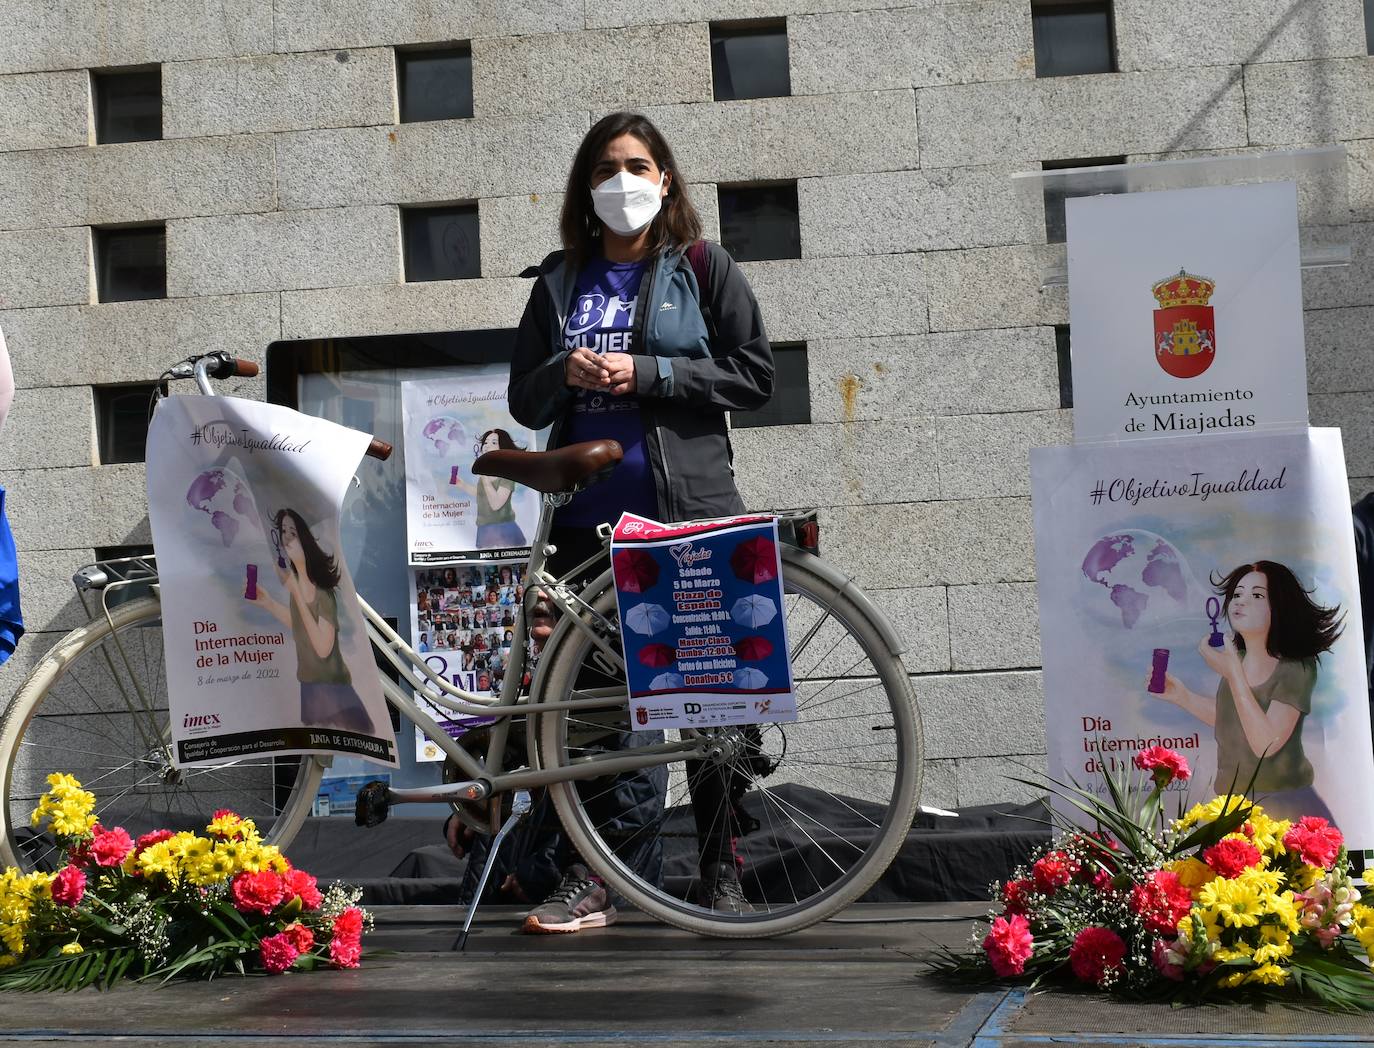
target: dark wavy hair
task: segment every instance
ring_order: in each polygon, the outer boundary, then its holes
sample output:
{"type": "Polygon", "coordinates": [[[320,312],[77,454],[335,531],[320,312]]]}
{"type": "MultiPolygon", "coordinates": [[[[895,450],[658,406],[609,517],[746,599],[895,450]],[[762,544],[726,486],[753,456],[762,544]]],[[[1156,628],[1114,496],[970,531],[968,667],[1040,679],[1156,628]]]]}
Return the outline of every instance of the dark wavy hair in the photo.
{"type": "Polygon", "coordinates": [[[689,197],[686,185],[667,141],[653,123],[641,114],[622,111],[606,115],[590,129],[577,150],[569,173],[560,222],[561,238],[573,269],[579,269],[599,253],[598,242],[603,228],[593,206],[591,194],[592,170],[609,143],[624,134],[630,134],[643,142],[659,169],[670,173],[672,177],[660,211],[651,224],[649,242],[651,253],[657,253],[669,247],[685,248],[701,238],[702,222],[689,197]]]}
{"type": "Polygon", "coordinates": [[[493,428],[482,433],[477,442],[479,447],[484,444],[488,436],[495,434],[498,442],[498,448],[504,450],[525,450],[523,446],[517,444],[506,430],[499,428],[493,428]]]}
{"type": "Polygon", "coordinates": [[[296,527],[298,540],[304,553],[307,576],[315,586],[325,589],[332,590],[339,584],[340,572],[336,559],[325,554],[300,514],[293,509],[284,508],[278,511],[274,519],[275,526],[280,529],[285,518],[289,517],[296,527]]]}
{"type": "MultiPolygon", "coordinates": [[[[1270,609],[1270,625],[1266,645],[1269,654],[1277,658],[1300,659],[1315,658],[1332,647],[1343,631],[1343,616],[1338,605],[1329,608],[1316,603],[1291,570],[1282,564],[1267,559],[1239,566],[1223,577],[1213,572],[1210,582],[1223,599],[1223,614],[1227,614],[1238,584],[1248,573],[1257,572],[1265,575],[1270,609]]],[[[1244,639],[1237,633],[1236,646],[1244,652],[1244,639]]]]}

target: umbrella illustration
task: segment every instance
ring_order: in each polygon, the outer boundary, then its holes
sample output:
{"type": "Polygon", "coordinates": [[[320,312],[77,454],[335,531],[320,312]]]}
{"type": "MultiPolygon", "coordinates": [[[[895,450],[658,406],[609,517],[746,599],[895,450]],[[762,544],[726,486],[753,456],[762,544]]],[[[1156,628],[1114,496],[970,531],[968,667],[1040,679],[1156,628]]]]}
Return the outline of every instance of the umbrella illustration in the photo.
{"type": "Polygon", "coordinates": [[[743,659],[754,661],[765,659],[772,654],[774,649],[772,644],[767,638],[760,636],[744,637],[733,645],[737,656],[743,659]]]}
{"type": "Polygon", "coordinates": [[[777,557],[776,548],[772,539],[762,536],[756,536],[737,545],[730,557],[730,565],[736,577],[753,584],[774,580],[777,576],[777,557]]]}
{"type": "Polygon", "coordinates": [[[670,690],[682,688],[684,683],[682,675],[670,672],[657,675],[650,681],[650,687],[655,690],[670,690]]]}
{"type": "Polygon", "coordinates": [[[659,579],[659,565],[651,555],[643,550],[629,549],[616,552],[613,561],[613,570],[617,588],[623,592],[642,593],[654,586],[659,579]]]}
{"type": "Polygon", "coordinates": [[[768,676],[756,668],[748,667],[741,670],[736,671],[734,675],[734,683],[738,688],[746,690],[755,690],[764,687],[768,682],[768,676]]]}
{"type": "Polygon", "coordinates": [[[648,636],[659,632],[669,624],[670,617],[661,605],[654,603],[641,603],[628,610],[624,618],[625,625],[637,633],[648,636]]]}
{"type": "Polygon", "coordinates": [[[777,614],[776,604],[770,599],[756,594],[742,596],[734,602],[731,611],[731,617],[736,623],[749,628],[756,628],[770,622],[777,614]]]}
{"type": "Polygon", "coordinates": [[[672,664],[675,658],[675,653],[673,648],[666,644],[657,643],[647,645],[638,652],[638,660],[645,666],[656,669],[666,667],[672,664]]]}

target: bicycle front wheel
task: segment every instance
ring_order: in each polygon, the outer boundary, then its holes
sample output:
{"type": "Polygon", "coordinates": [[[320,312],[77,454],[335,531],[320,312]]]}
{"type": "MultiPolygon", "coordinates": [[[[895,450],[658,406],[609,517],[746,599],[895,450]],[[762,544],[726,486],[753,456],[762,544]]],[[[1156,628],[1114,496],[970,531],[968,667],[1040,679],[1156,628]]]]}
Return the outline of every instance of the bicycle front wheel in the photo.
{"type": "MultiPolygon", "coordinates": [[[[796,722],[667,732],[669,743],[702,734],[711,740],[715,758],[688,766],[681,760],[669,766],[667,795],[661,811],[630,826],[597,800],[616,788],[613,781],[561,782],[548,787],[567,835],[584,860],[631,904],[659,920],[705,936],[771,937],[808,927],[861,897],[888,867],[905,840],[916,813],[922,775],[923,739],[910,678],[868,612],[810,556],[788,549],[783,562],[784,604],[799,716],[796,722]],[[712,908],[697,874],[702,838],[719,838],[734,838],[731,859],[751,908],[746,913],[712,908]],[[652,881],[622,857],[640,853],[646,834],[664,840],[663,876],[652,881]],[[715,775],[719,787],[705,790],[702,778],[715,775]]],[[[631,754],[644,736],[635,734],[627,710],[606,715],[551,711],[538,716],[539,759],[545,768],[569,767],[609,749],[631,754]]],[[[540,695],[551,699],[575,693],[591,675],[602,681],[610,666],[585,633],[566,624],[553,641],[540,695]]],[[[615,593],[608,573],[589,590],[588,602],[601,616],[615,620],[615,593]]]]}
{"type": "Polygon", "coordinates": [[[314,758],[260,756],[212,767],[175,768],[172,764],[160,601],[151,596],[129,601],[60,640],[30,674],[0,718],[0,862],[27,870],[52,868],[58,857],[53,838],[32,831],[29,818],[53,771],[73,774],[96,798],[96,814],[104,826],[122,826],[133,836],[155,829],[203,831],[217,809],[228,808],[255,822],[267,841],[285,848],[313,804],[324,765],[314,758]]]}

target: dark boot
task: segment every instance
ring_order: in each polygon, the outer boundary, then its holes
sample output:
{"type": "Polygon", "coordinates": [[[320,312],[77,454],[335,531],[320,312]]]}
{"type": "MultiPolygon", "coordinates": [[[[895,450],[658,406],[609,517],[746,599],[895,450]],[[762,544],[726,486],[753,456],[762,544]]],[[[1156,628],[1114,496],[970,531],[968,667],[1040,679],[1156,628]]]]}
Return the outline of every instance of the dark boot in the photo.
{"type": "Polygon", "coordinates": [[[712,863],[702,868],[698,894],[698,904],[718,912],[736,914],[754,913],[754,908],[746,898],[734,863],[712,863]]]}

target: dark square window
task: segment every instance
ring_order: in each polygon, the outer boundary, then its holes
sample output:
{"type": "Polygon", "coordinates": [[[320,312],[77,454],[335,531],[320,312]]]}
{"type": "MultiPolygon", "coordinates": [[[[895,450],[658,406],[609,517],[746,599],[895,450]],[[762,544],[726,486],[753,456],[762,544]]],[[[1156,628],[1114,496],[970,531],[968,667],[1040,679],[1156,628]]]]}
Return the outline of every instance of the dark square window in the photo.
{"type": "Polygon", "coordinates": [[[165,225],[94,230],[98,297],[99,302],[116,302],[166,298],[166,248],[165,225]]]}
{"type": "Polygon", "coordinates": [[[1367,53],[1374,55],[1374,0],[1364,0],[1364,15],[1366,42],[1367,53]]]}
{"type": "Polygon", "coordinates": [[[158,140],[162,138],[162,88],[160,68],[95,72],[91,74],[95,116],[96,144],[104,144],[158,140]]]}
{"type": "Polygon", "coordinates": [[[1054,327],[1059,388],[1059,402],[1061,408],[1073,408],[1073,403],[1070,342],[1070,325],[1057,325],[1054,327]]]}
{"type": "Polygon", "coordinates": [[[790,95],[790,81],[786,21],[762,23],[712,23],[710,30],[714,99],[725,100],[786,96],[790,95]]]}
{"type": "Polygon", "coordinates": [[[775,385],[772,397],[762,408],[748,412],[732,412],[730,418],[731,427],[738,428],[806,424],[811,421],[807,343],[777,343],[772,346],[775,369],[775,385]]]}
{"type": "Polygon", "coordinates": [[[1032,3],[1032,21],[1036,77],[1066,76],[1112,72],[1116,70],[1115,61],[1111,3],[1099,0],[1067,0],[1063,2],[1032,3]]]}
{"type": "Polygon", "coordinates": [[[469,118],[473,116],[472,59],[469,45],[440,49],[398,50],[396,54],[401,122],[413,122],[469,118]]]}
{"type": "Polygon", "coordinates": [[[797,187],[794,183],[779,184],[717,187],[722,244],[737,261],[801,258],[797,187]]]}
{"type": "Polygon", "coordinates": [[[409,282],[476,278],[480,276],[480,260],[478,208],[474,205],[406,208],[402,210],[405,279],[409,282]]]}
{"type": "Polygon", "coordinates": [[[158,388],[157,384],[137,384],[133,385],[98,385],[93,387],[99,460],[101,464],[140,462],[145,460],[145,449],[153,397],[158,388]]]}
{"type": "MultiPolygon", "coordinates": [[[[1065,186],[1062,180],[1052,179],[1043,183],[1043,198],[1047,243],[1062,243],[1066,241],[1065,201],[1073,197],[1096,195],[1118,188],[1123,192],[1125,188],[1124,177],[1109,176],[1090,189],[1076,189],[1065,186]]],[[[1120,165],[1127,163],[1125,156],[1043,161],[1041,167],[1045,171],[1120,165]]]]}

